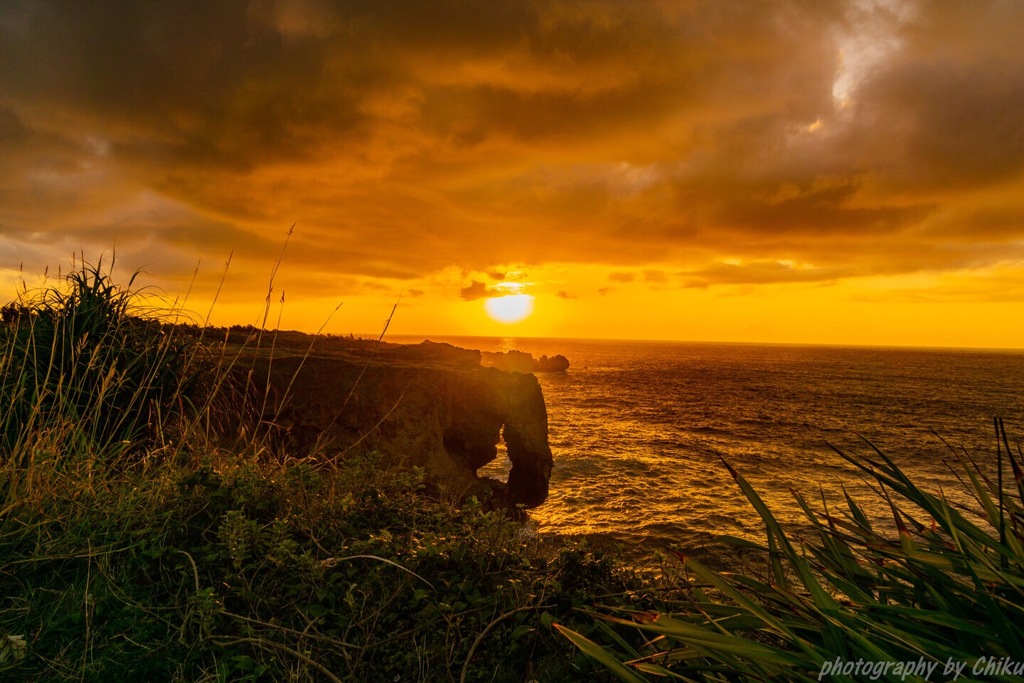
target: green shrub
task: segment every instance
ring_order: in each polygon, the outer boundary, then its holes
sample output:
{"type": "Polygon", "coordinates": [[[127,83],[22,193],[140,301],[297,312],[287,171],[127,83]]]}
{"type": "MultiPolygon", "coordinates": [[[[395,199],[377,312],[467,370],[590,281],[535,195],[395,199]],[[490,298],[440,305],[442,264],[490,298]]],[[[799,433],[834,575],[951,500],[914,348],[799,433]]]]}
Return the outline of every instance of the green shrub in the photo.
{"type": "Polygon", "coordinates": [[[131,471],[94,482],[89,495],[85,483],[66,478],[51,486],[46,496],[12,507],[0,521],[0,617],[0,634],[22,637],[19,660],[8,657],[7,670],[25,680],[212,680],[521,681],[527,671],[544,681],[574,681],[594,674],[594,667],[549,627],[556,620],[587,632],[590,619],[575,610],[640,587],[639,580],[609,557],[580,546],[549,550],[505,512],[487,511],[473,502],[461,508],[424,495],[416,473],[377,470],[378,456],[361,457],[328,469],[260,463],[221,452],[196,468],[165,463],[143,476],[131,471]]]}

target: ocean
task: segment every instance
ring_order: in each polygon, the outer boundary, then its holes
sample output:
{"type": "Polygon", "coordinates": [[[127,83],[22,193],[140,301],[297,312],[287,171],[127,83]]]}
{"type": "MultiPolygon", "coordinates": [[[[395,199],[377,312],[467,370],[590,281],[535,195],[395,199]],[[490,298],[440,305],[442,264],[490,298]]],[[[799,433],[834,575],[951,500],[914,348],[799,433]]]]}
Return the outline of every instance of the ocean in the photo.
{"type": "MultiPolygon", "coordinates": [[[[797,529],[804,519],[790,491],[798,491],[814,504],[840,505],[844,487],[883,528],[893,528],[889,507],[832,447],[854,454],[872,455],[871,443],[891,457],[922,487],[967,503],[955,472],[961,471],[953,450],[972,455],[987,472],[995,472],[994,416],[1004,418],[1010,437],[1024,440],[1024,352],[1001,351],[581,340],[569,339],[431,337],[463,347],[492,351],[516,349],[539,355],[563,354],[572,362],[567,374],[538,374],[547,406],[554,465],[549,499],[530,514],[538,534],[602,536],[640,548],[660,544],[697,549],[721,533],[762,542],[765,527],[726,469],[726,461],[747,478],[782,522],[797,529]]],[[[508,459],[502,457],[480,473],[499,478],[507,477],[508,459]]],[[[402,338],[389,341],[416,342],[423,338],[402,338]]]]}

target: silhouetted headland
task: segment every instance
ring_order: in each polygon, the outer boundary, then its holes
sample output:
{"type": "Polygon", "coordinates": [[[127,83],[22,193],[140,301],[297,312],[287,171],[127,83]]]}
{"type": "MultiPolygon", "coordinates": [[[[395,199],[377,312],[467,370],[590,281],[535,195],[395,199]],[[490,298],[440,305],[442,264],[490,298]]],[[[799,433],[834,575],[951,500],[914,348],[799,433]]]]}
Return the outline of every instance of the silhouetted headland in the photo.
{"type": "Polygon", "coordinates": [[[553,459],[549,445],[547,413],[541,388],[532,372],[564,371],[569,362],[562,356],[535,358],[525,352],[487,353],[429,341],[406,345],[343,337],[315,337],[295,332],[276,332],[272,356],[268,349],[274,332],[264,332],[258,349],[251,338],[252,330],[239,329],[226,336],[228,345],[243,349],[236,375],[240,387],[247,384],[249,400],[236,400],[239,405],[263,406],[239,417],[239,421],[269,426],[273,448],[294,457],[311,452],[326,458],[343,457],[353,451],[379,451],[389,466],[422,467],[431,486],[461,496],[476,495],[496,505],[534,507],[547,499],[553,459]],[[477,470],[496,459],[502,439],[512,466],[506,483],[478,476],[477,470]]]}

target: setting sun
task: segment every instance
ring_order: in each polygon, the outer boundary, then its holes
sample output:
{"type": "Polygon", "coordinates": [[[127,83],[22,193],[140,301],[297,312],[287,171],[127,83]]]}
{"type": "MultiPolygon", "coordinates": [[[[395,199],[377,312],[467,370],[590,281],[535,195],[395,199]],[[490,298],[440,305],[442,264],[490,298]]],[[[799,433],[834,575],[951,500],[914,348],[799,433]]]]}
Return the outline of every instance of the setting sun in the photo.
{"type": "Polygon", "coordinates": [[[520,322],[529,316],[533,311],[534,297],[527,294],[515,294],[490,298],[485,300],[485,308],[489,316],[499,322],[508,324],[520,322]]]}

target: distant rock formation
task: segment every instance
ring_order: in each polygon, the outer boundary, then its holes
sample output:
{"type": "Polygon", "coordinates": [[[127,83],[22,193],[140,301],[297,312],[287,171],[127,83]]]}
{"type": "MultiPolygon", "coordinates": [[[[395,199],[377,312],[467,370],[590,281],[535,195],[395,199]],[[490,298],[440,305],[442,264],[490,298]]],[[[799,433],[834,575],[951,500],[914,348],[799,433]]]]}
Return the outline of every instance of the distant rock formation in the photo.
{"type": "Polygon", "coordinates": [[[553,461],[548,441],[547,413],[540,385],[533,375],[480,367],[480,352],[426,341],[421,345],[401,346],[389,345],[371,359],[347,358],[343,352],[317,353],[303,361],[297,356],[249,360],[241,371],[255,395],[270,397],[260,421],[270,428],[276,448],[299,457],[314,451],[329,457],[341,457],[358,449],[381,451],[390,465],[423,467],[432,483],[457,494],[470,495],[493,489],[500,503],[533,507],[546,500],[553,461]],[[504,438],[512,469],[504,487],[478,478],[476,471],[496,458],[499,439],[504,438]]]}
{"type": "Polygon", "coordinates": [[[568,370],[570,363],[564,355],[558,354],[549,358],[544,354],[537,360],[534,372],[542,372],[547,373],[560,372],[564,372],[568,370]]]}
{"type": "Polygon", "coordinates": [[[481,352],[481,361],[484,366],[493,367],[503,370],[524,373],[547,372],[565,372],[570,364],[567,358],[562,355],[556,355],[550,358],[544,354],[537,360],[529,353],[517,350],[512,350],[504,352],[481,352]]]}
{"type": "Polygon", "coordinates": [[[385,349],[377,355],[388,360],[411,361],[423,363],[449,365],[455,367],[471,368],[481,366],[482,352],[461,348],[448,343],[442,343],[425,340],[419,344],[413,345],[392,345],[385,349]]]}

